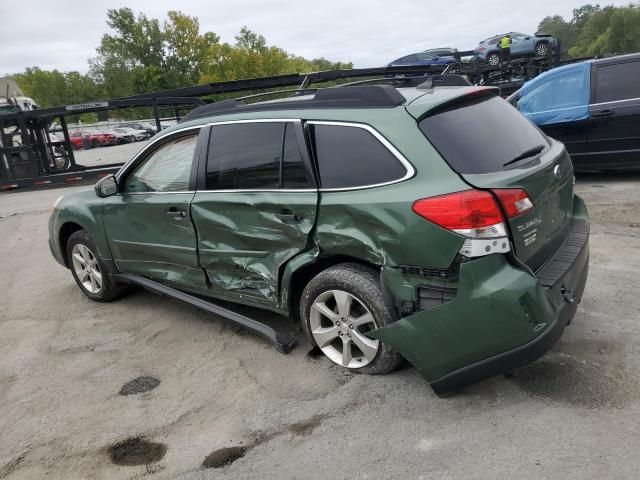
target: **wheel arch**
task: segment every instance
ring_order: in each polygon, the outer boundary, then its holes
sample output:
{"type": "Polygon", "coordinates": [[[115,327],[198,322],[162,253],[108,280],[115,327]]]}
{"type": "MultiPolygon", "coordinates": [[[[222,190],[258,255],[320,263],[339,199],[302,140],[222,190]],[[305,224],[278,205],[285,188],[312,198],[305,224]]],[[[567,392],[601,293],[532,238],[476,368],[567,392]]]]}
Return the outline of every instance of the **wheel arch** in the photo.
{"type": "Polygon", "coordinates": [[[58,240],[63,261],[66,267],[69,268],[69,260],[67,256],[67,244],[69,239],[71,235],[77,231],[86,229],[78,223],[74,221],[67,221],[61,225],[58,234],[58,240]]]}
{"type": "Polygon", "coordinates": [[[370,269],[379,274],[381,266],[361,258],[342,254],[334,254],[325,256],[317,256],[308,257],[309,261],[304,262],[291,268],[287,266],[281,283],[282,287],[282,306],[288,310],[291,318],[297,321],[299,320],[299,314],[297,306],[301,297],[303,291],[308,282],[320,272],[338,264],[349,263],[354,263],[370,269]]]}

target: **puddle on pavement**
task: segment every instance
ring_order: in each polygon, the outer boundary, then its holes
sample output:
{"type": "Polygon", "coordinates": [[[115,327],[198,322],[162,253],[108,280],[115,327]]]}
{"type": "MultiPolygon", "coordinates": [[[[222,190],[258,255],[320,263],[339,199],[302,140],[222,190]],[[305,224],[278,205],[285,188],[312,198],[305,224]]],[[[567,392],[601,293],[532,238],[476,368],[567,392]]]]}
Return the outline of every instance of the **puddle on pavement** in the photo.
{"type": "Polygon", "coordinates": [[[123,385],[119,393],[119,394],[124,396],[143,393],[147,392],[154,389],[160,384],[160,380],[153,377],[147,376],[143,376],[134,379],[130,381],[123,385]]]}
{"type": "Polygon", "coordinates": [[[220,468],[226,466],[243,457],[250,448],[247,446],[235,446],[231,447],[228,447],[216,450],[209,454],[204,460],[202,464],[202,468],[220,468]]]}
{"type": "Polygon", "coordinates": [[[145,465],[151,463],[157,462],[163,458],[168,450],[165,444],[148,441],[141,437],[131,437],[123,441],[118,442],[111,446],[108,450],[111,459],[114,464],[126,466],[130,466],[145,465]]]}

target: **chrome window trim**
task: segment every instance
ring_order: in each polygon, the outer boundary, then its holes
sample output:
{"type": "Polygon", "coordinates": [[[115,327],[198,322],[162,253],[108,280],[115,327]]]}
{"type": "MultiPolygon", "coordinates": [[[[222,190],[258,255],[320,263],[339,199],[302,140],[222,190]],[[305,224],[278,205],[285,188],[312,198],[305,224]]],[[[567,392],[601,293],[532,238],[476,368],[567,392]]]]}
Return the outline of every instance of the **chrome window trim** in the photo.
{"type": "Polygon", "coordinates": [[[197,190],[196,193],[283,193],[281,192],[290,193],[307,193],[312,192],[314,193],[320,190],[315,188],[309,189],[272,189],[231,189],[209,190],[197,190]]]}
{"type": "Polygon", "coordinates": [[[162,194],[189,194],[193,195],[196,191],[151,191],[147,192],[121,192],[117,194],[123,196],[132,195],[139,195],[162,194]]]}
{"type": "Polygon", "coordinates": [[[401,164],[405,168],[406,172],[401,178],[382,183],[361,185],[352,187],[326,188],[319,188],[318,191],[323,192],[334,192],[360,190],[390,185],[402,182],[411,178],[415,175],[415,168],[394,145],[389,142],[384,136],[373,127],[367,124],[342,121],[327,121],[311,120],[306,122],[307,124],[318,125],[340,126],[364,129],[374,136],[401,164]]]}
{"type": "Polygon", "coordinates": [[[143,147],[133,158],[123,165],[121,169],[115,175],[116,181],[119,182],[120,178],[129,170],[134,163],[150,149],[167,137],[171,136],[177,133],[186,132],[192,130],[200,130],[204,128],[216,125],[220,125],[242,123],[264,123],[268,122],[275,123],[301,122],[301,119],[275,119],[270,118],[266,119],[253,119],[233,120],[219,121],[185,127],[168,132],[156,138],[143,147]]]}
{"type": "MultiPolygon", "coordinates": [[[[416,171],[414,167],[399,150],[371,125],[361,123],[341,121],[308,120],[306,124],[340,126],[364,129],[374,136],[401,164],[405,169],[406,173],[401,178],[386,182],[349,187],[331,188],[291,189],[249,189],[239,190],[231,189],[170,192],[127,192],[122,195],[136,195],[190,193],[250,193],[269,192],[274,193],[301,192],[335,192],[361,190],[390,185],[402,182],[415,176],[416,171]]],[[[203,128],[220,125],[251,123],[287,123],[296,122],[300,123],[304,120],[298,118],[266,118],[260,119],[225,120],[190,126],[170,131],[150,142],[115,174],[117,182],[134,165],[138,158],[144,155],[147,151],[166,138],[175,134],[192,130],[199,130],[203,128]]]]}
{"type": "Polygon", "coordinates": [[[640,97],[634,97],[636,98],[632,98],[617,100],[608,101],[606,102],[592,103],[587,106],[591,107],[594,106],[605,105],[613,103],[619,103],[633,101],[640,101],[640,97]]]}

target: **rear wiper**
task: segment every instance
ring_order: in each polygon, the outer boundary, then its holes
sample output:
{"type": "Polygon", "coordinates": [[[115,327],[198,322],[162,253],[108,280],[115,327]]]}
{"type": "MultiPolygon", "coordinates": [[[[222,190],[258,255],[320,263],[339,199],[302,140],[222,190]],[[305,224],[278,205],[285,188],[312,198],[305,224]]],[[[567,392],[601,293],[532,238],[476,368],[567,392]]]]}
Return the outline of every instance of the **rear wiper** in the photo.
{"type": "Polygon", "coordinates": [[[503,164],[503,168],[519,161],[536,155],[542,151],[545,148],[544,145],[539,145],[534,147],[523,152],[511,160],[503,164]]]}

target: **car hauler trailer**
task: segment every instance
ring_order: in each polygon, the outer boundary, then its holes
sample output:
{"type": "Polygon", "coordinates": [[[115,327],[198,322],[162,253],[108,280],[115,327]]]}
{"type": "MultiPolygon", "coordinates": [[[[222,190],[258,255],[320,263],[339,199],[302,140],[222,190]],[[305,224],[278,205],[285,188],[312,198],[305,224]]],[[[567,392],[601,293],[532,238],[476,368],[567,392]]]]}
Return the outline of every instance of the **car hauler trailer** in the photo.
{"type": "MultiPolygon", "coordinates": [[[[459,62],[447,65],[408,66],[338,70],[211,83],[137,95],[118,99],[8,113],[0,116],[0,191],[30,188],[42,188],[94,181],[119,169],[123,163],[116,163],[98,166],[85,166],[77,163],[71,145],[66,117],[136,107],[147,107],[153,110],[157,132],[161,130],[160,111],[169,109],[178,121],[180,115],[199,105],[214,102],[222,97],[228,99],[241,92],[252,92],[235,100],[247,100],[286,93],[301,94],[314,90],[314,85],[331,86],[339,84],[348,85],[385,82],[399,85],[405,82],[422,82],[430,75],[435,85],[451,82],[467,81],[471,84],[499,87],[501,95],[506,96],[519,88],[527,80],[562,63],[557,55],[519,59],[496,66],[472,62],[459,62]],[[49,129],[54,121],[58,122],[62,131],[62,139],[52,136],[49,129]]],[[[462,57],[473,52],[458,52],[462,57]]]]}

